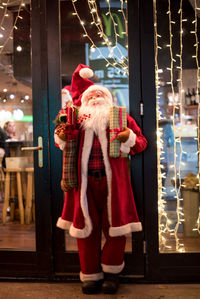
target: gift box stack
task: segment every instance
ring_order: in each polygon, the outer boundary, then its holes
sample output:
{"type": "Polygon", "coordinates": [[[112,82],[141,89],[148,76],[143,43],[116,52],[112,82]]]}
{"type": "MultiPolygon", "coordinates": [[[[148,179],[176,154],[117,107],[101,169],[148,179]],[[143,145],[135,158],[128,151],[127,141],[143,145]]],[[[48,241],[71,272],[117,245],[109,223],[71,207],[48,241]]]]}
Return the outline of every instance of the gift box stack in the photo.
{"type": "Polygon", "coordinates": [[[111,158],[123,157],[127,157],[128,155],[120,152],[120,142],[117,138],[118,133],[122,132],[127,125],[127,116],[126,107],[122,107],[114,106],[110,108],[110,143],[109,154],[111,158]]]}

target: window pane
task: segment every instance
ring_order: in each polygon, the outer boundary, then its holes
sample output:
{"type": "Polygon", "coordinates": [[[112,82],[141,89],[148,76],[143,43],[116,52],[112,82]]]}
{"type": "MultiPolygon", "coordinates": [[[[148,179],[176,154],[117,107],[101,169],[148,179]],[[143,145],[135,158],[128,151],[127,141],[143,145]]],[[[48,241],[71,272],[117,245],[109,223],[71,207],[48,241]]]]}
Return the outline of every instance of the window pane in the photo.
{"type": "Polygon", "coordinates": [[[9,2],[8,0],[7,5],[1,4],[0,11],[0,22],[1,22],[0,35],[0,128],[0,228],[1,233],[0,240],[0,249],[15,250],[34,251],[35,249],[34,196],[33,165],[33,157],[32,152],[25,152],[21,151],[21,147],[31,146],[33,141],[32,108],[31,59],[31,10],[30,3],[26,0],[26,5],[22,5],[22,1],[9,2]]]}
{"type": "Polygon", "coordinates": [[[199,23],[197,7],[191,5],[191,1],[164,1],[156,0],[154,4],[155,28],[155,53],[156,75],[157,105],[157,139],[158,161],[158,175],[159,235],[160,253],[191,252],[200,252],[199,204],[199,109],[200,105],[199,98],[199,53],[198,49],[199,29],[199,23]]]}

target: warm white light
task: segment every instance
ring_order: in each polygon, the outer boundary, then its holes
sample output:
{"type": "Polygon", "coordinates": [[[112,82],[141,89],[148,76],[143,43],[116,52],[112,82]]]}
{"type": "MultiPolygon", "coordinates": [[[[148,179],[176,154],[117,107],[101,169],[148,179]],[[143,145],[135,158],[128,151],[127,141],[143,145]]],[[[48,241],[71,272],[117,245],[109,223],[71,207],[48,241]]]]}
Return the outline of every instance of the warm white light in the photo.
{"type": "Polygon", "coordinates": [[[29,95],[25,95],[24,99],[25,97],[25,100],[29,100],[30,96],[29,98],[29,95]]]}
{"type": "Polygon", "coordinates": [[[20,52],[22,51],[22,48],[19,44],[16,48],[17,51],[20,52]]]}
{"type": "Polygon", "coordinates": [[[4,87],[3,92],[7,92],[7,89],[5,88],[4,87]]]}
{"type": "Polygon", "coordinates": [[[7,120],[11,119],[12,115],[12,113],[10,111],[2,110],[0,112],[0,120],[7,120]]]}
{"type": "Polygon", "coordinates": [[[17,109],[13,111],[13,116],[14,120],[21,120],[23,118],[24,114],[22,110],[21,109],[17,109]]]}
{"type": "Polygon", "coordinates": [[[3,38],[3,34],[1,32],[0,34],[0,38],[3,38]]]}

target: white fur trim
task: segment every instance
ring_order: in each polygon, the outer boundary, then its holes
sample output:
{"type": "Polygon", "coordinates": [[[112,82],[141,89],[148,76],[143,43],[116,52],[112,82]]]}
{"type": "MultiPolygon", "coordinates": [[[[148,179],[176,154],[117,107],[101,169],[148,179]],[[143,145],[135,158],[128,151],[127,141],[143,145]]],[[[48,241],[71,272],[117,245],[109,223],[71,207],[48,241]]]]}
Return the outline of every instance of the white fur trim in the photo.
{"type": "Polygon", "coordinates": [[[103,272],[108,273],[116,274],[120,273],[123,269],[125,265],[124,261],[121,265],[109,265],[101,264],[102,266],[103,272]]]}
{"type": "Polygon", "coordinates": [[[125,146],[124,143],[121,143],[120,147],[120,151],[123,153],[124,153],[128,154],[130,151],[130,147],[125,146]]]}
{"type": "Polygon", "coordinates": [[[103,272],[96,273],[92,274],[85,274],[81,272],[80,273],[80,279],[82,282],[85,281],[95,281],[102,280],[104,277],[103,272]]]}
{"type": "Polygon", "coordinates": [[[85,223],[85,227],[82,229],[78,229],[73,226],[73,224],[71,225],[70,230],[69,232],[72,237],[81,238],[85,238],[89,236],[92,230],[92,224],[91,219],[89,215],[87,196],[86,191],[87,193],[88,175],[88,162],[93,142],[93,140],[94,132],[90,129],[86,129],[85,132],[84,142],[83,146],[81,162],[81,180],[80,201],[81,207],[83,214],[85,223]]]}
{"type": "Polygon", "coordinates": [[[136,137],[137,135],[130,129],[129,128],[130,132],[129,137],[127,141],[123,143],[123,141],[120,146],[120,151],[124,153],[129,153],[130,151],[130,147],[133,147],[135,145],[136,141],[136,137]]]}
{"type": "Polygon", "coordinates": [[[128,128],[130,132],[128,140],[125,142],[123,144],[128,147],[133,147],[135,145],[136,141],[136,136],[137,136],[132,130],[128,128]]]}
{"type": "Polygon", "coordinates": [[[57,143],[59,147],[61,150],[65,150],[64,149],[66,145],[66,141],[64,141],[58,137],[58,135],[54,133],[54,138],[56,145],[57,143]]]}
{"type": "Polygon", "coordinates": [[[117,227],[110,227],[109,230],[109,234],[112,238],[113,237],[124,235],[132,232],[140,231],[142,230],[142,226],[141,222],[134,222],[136,223],[132,222],[134,223],[129,223],[125,225],[117,227]]]}
{"type": "Polygon", "coordinates": [[[79,75],[83,78],[91,78],[94,74],[92,70],[93,69],[87,68],[83,68],[79,71],[79,75]]]}
{"type": "Polygon", "coordinates": [[[64,220],[60,217],[59,217],[57,221],[56,226],[60,228],[65,230],[69,230],[70,227],[72,223],[68,221],[64,220]]]}
{"type": "Polygon", "coordinates": [[[91,91],[98,90],[102,91],[106,95],[109,100],[111,105],[113,105],[113,98],[111,93],[108,88],[105,87],[100,85],[92,85],[84,91],[82,95],[81,102],[82,100],[82,104],[85,100],[86,101],[88,95],[91,91]]]}
{"type": "Polygon", "coordinates": [[[108,154],[108,149],[107,151],[108,145],[108,140],[106,134],[106,130],[99,130],[98,132],[99,142],[100,142],[103,155],[103,157],[105,168],[107,181],[108,191],[107,203],[108,217],[109,222],[110,226],[112,224],[111,201],[111,196],[112,190],[111,186],[112,178],[112,173],[109,161],[108,154]]]}

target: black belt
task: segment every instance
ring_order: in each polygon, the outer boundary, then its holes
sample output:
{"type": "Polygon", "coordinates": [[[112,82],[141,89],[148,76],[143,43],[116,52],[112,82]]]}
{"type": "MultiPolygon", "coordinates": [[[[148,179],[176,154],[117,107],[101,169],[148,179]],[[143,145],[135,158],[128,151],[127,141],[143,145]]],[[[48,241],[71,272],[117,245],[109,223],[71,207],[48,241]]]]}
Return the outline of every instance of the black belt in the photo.
{"type": "Polygon", "coordinates": [[[92,176],[97,180],[101,180],[103,176],[104,178],[106,175],[105,170],[104,169],[100,170],[93,170],[89,169],[88,171],[88,175],[91,176],[92,176]]]}

